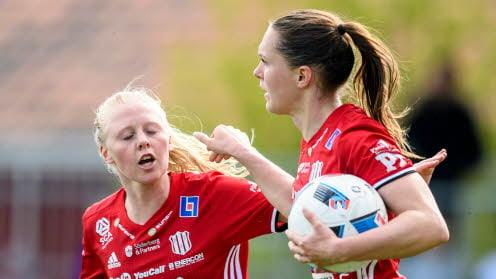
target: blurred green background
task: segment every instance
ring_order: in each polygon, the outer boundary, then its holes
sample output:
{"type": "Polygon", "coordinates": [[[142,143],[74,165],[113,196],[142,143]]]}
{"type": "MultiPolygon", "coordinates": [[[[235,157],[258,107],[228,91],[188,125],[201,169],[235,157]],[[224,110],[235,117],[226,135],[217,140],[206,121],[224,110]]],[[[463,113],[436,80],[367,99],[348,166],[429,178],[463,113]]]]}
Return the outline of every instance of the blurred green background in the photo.
{"type": "MultiPolygon", "coordinates": [[[[496,78],[496,0],[454,1],[450,0],[414,1],[374,0],[323,1],[309,0],[263,0],[240,1],[200,0],[86,1],[64,0],[43,2],[33,1],[2,0],[0,6],[0,151],[0,278],[17,279],[54,279],[77,278],[81,239],[80,216],[87,206],[115,190],[115,180],[105,170],[92,139],[92,122],[95,109],[99,103],[138,76],[136,83],[152,89],[163,98],[171,123],[188,132],[200,130],[208,133],[219,123],[233,125],[249,133],[253,128],[255,135],[254,144],[259,150],[291,173],[295,171],[301,136],[289,117],[268,114],[262,92],[252,72],[258,62],[257,48],[269,21],[293,9],[310,8],[327,10],[338,14],[346,21],[358,21],[372,28],[396,54],[402,71],[402,90],[396,104],[399,108],[416,105],[423,98],[430,79],[439,64],[447,58],[452,58],[457,69],[457,81],[462,101],[470,108],[478,123],[483,145],[483,158],[480,166],[462,178],[463,190],[457,197],[459,224],[450,245],[454,246],[458,275],[450,278],[480,278],[472,271],[481,258],[496,249],[496,203],[494,198],[496,175],[496,78]]],[[[296,262],[289,252],[284,234],[275,234],[252,240],[250,264],[251,278],[308,278],[307,266],[296,262]]],[[[405,260],[405,264],[415,267],[414,261],[405,260]]],[[[434,250],[434,260],[440,258],[434,250]]],[[[446,264],[440,268],[455,268],[446,264]]]]}

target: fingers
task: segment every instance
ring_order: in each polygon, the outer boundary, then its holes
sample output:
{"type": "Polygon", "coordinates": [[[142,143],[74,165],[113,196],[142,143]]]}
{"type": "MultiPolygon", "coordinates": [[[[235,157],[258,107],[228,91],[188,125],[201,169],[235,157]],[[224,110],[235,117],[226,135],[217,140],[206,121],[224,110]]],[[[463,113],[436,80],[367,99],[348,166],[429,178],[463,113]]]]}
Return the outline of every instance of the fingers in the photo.
{"type": "Polygon", "coordinates": [[[286,234],[289,239],[293,239],[288,242],[288,246],[291,252],[293,253],[296,260],[303,263],[308,263],[310,262],[309,258],[305,254],[303,237],[300,236],[294,233],[287,229],[286,234]]]}
{"type": "Polygon", "coordinates": [[[303,208],[302,212],[305,217],[309,222],[312,226],[315,232],[316,231],[320,230],[323,228],[327,229],[323,224],[316,216],[315,214],[306,208],[303,208]]]}
{"type": "Polygon", "coordinates": [[[298,261],[302,263],[310,263],[310,262],[309,258],[303,255],[299,254],[294,254],[294,258],[298,261]]]}
{"type": "Polygon", "coordinates": [[[209,144],[211,141],[210,137],[205,134],[201,132],[194,132],[193,135],[195,138],[204,144],[207,145],[208,148],[209,144]]]}
{"type": "Polygon", "coordinates": [[[445,160],[447,156],[447,153],[446,148],[445,150],[444,148],[440,150],[440,151],[434,156],[440,160],[440,162],[441,162],[445,160]]]}
{"type": "Polygon", "coordinates": [[[291,242],[296,243],[300,243],[300,245],[303,241],[303,237],[299,235],[288,229],[288,230],[285,231],[286,236],[287,236],[290,241],[291,242]]]}
{"type": "Polygon", "coordinates": [[[447,152],[444,148],[437,153],[437,154],[432,157],[423,160],[415,164],[414,166],[418,173],[419,172],[429,171],[433,172],[435,167],[436,167],[447,158],[447,152]]]}

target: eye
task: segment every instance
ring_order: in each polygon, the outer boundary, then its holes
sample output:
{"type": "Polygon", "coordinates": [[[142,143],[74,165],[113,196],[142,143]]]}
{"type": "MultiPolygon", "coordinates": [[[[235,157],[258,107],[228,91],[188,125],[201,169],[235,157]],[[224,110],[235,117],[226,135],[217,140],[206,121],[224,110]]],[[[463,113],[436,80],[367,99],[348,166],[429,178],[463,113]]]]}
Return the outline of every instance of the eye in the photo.
{"type": "Polygon", "coordinates": [[[128,140],[132,139],[132,138],[134,134],[128,134],[123,136],[123,140],[128,140]]]}

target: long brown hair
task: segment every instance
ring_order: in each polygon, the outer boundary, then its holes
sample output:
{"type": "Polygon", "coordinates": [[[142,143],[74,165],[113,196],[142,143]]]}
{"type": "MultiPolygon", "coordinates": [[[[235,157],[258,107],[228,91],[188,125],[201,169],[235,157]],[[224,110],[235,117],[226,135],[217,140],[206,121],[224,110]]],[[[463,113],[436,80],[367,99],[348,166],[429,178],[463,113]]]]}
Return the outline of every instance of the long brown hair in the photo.
{"type": "Polygon", "coordinates": [[[353,87],[359,104],[369,116],[381,123],[396,141],[403,154],[410,157],[419,158],[412,151],[406,139],[406,132],[399,124],[398,119],[406,115],[407,109],[399,113],[392,112],[391,102],[399,90],[400,86],[400,72],[396,61],[392,53],[380,39],[370,33],[364,25],[356,22],[349,22],[345,23],[336,15],[318,10],[295,10],[277,19],[271,23],[272,28],[279,33],[279,39],[276,48],[286,60],[291,68],[296,68],[303,65],[311,66],[317,73],[319,85],[326,93],[335,94],[339,88],[346,84],[354,68],[356,69],[353,79],[353,87]],[[354,48],[359,55],[359,59],[355,59],[354,48]]]}

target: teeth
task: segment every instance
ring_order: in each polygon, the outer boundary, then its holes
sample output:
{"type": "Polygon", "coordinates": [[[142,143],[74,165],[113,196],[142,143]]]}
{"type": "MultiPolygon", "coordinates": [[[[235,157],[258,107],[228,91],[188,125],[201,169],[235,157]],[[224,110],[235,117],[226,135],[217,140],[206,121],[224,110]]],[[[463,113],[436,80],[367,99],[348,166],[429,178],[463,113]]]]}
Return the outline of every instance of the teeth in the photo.
{"type": "Polygon", "coordinates": [[[145,160],[152,159],[152,156],[150,155],[146,155],[144,156],[143,156],[141,160],[145,160]]]}

